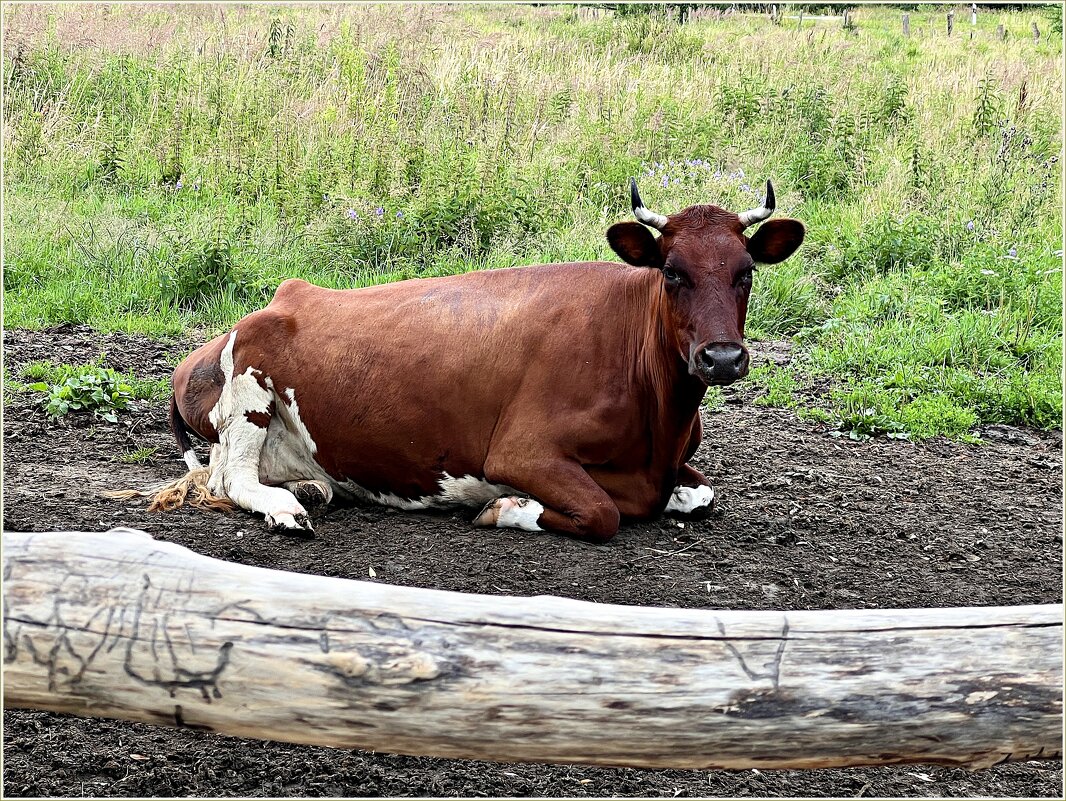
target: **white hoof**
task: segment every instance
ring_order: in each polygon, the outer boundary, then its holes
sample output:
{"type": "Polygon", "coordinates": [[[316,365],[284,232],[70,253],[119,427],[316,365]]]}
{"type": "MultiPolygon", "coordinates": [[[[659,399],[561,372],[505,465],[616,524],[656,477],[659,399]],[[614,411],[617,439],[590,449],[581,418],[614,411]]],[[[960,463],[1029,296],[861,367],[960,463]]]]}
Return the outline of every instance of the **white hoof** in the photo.
{"type": "Polygon", "coordinates": [[[713,487],[701,485],[697,487],[691,487],[679,486],[675,488],[665,509],[666,513],[685,514],[691,514],[695,512],[707,511],[713,508],[714,498],[714,491],[713,487]]]}
{"type": "Polygon", "coordinates": [[[500,528],[508,527],[531,531],[542,531],[538,524],[539,517],[544,512],[544,507],[536,501],[528,498],[512,497],[503,497],[488,503],[474,520],[474,525],[488,527],[494,526],[500,528]]]}

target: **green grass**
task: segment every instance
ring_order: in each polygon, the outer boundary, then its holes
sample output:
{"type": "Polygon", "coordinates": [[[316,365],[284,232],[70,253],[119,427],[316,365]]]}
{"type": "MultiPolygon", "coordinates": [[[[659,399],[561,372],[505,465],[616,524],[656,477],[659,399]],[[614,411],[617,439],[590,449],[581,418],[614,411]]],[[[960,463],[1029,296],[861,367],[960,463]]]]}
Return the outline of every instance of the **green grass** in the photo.
{"type": "Polygon", "coordinates": [[[151,446],[142,446],[117,457],[119,461],[128,464],[148,464],[152,462],[159,448],[151,446]]]}
{"type": "Polygon", "coordinates": [[[752,338],[794,338],[793,362],[753,380],[768,382],[760,403],[789,406],[853,427],[966,437],[980,423],[1004,422],[1056,429],[1062,417],[1061,40],[1031,41],[1030,24],[1051,31],[1057,9],[982,13],[972,39],[968,19],[956,18],[956,36],[945,38],[940,8],[910,11],[912,37],[902,37],[898,10],[868,6],[854,11],[855,32],[843,31],[839,19],[771,22],[766,15],[693,16],[683,24],[637,8],[620,15],[561,6],[247,7],[172,15],[136,7],[20,5],[4,10],[13,37],[5,52],[4,324],[31,328],[72,321],[106,329],[172,335],[192,328],[222,330],[266,301],[281,280],[295,276],[334,288],[548,261],[613,258],[603,235],[610,223],[629,217],[626,178],[638,175],[647,204],[666,213],[700,201],[736,208],[753,206],[764,178],[774,178],[780,210],[808,224],[808,240],[795,258],[757,272],[747,331],[752,338]],[[999,23],[1010,33],[1005,43],[993,35],[999,23]]]}

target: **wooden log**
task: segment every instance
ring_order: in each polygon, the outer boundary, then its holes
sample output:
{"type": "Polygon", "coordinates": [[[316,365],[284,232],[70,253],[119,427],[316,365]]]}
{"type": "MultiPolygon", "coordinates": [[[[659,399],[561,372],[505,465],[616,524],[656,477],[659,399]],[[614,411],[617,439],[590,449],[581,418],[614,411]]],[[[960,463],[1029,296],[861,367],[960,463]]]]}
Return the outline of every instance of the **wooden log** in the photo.
{"type": "MultiPolygon", "coordinates": [[[[4,706],[127,719],[247,737],[428,756],[669,768],[802,768],[918,762],[982,767],[1005,761],[1059,756],[1062,735],[1063,615],[1062,605],[950,609],[757,612],[666,609],[603,605],[551,597],[490,597],[288,573],[219,561],[126,528],[105,533],[4,533],[4,706]]],[[[607,551],[588,548],[587,559],[611,559],[607,551]]]]}

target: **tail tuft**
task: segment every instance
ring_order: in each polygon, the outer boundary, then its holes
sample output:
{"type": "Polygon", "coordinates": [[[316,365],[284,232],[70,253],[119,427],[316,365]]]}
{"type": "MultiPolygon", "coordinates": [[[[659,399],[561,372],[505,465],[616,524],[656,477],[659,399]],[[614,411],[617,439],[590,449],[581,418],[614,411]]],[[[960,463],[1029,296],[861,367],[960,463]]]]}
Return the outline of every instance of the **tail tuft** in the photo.
{"type": "Polygon", "coordinates": [[[102,493],[106,497],[126,500],[136,498],[152,498],[147,511],[153,512],[174,510],[184,505],[227,513],[237,507],[229,498],[216,496],[207,488],[211,469],[202,467],[191,470],[179,479],[140,490],[129,490],[109,491],[102,493]]]}

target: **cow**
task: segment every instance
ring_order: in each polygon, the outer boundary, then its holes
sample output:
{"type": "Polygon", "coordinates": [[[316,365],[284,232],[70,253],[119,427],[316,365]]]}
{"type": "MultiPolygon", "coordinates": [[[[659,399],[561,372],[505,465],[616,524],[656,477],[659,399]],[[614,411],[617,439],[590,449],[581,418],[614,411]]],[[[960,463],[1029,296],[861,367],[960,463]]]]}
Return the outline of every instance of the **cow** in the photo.
{"type": "Polygon", "coordinates": [[[217,506],[234,505],[263,515],[268,526],[297,534],[311,529],[307,510],[343,497],[412,510],[459,505],[478,507],[475,526],[556,532],[596,544],[613,538],[622,519],[646,519],[665,512],[695,515],[711,510],[715,491],[706,477],[688,463],[702,441],[700,406],[708,386],[730,385],[749,372],[744,326],[755,265],[778,263],[797,251],[806,231],[797,219],[768,219],[776,206],[770,181],[762,206],[737,214],[714,205],[693,205],[668,217],[645,208],[633,178],[629,186],[635,221],[614,223],[605,233],[610,247],[626,264],[602,261],[547,264],[406,281],[351,290],[324,289],[294,278],[280,284],[271,302],[188,356],[174,372],[169,422],[190,471],[186,478],[157,489],[153,508],[171,508],[187,500],[217,506]],[[209,466],[203,469],[193,447],[191,433],[211,443],[209,466]],[[763,223],[751,237],[744,230],[763,223]]]}

